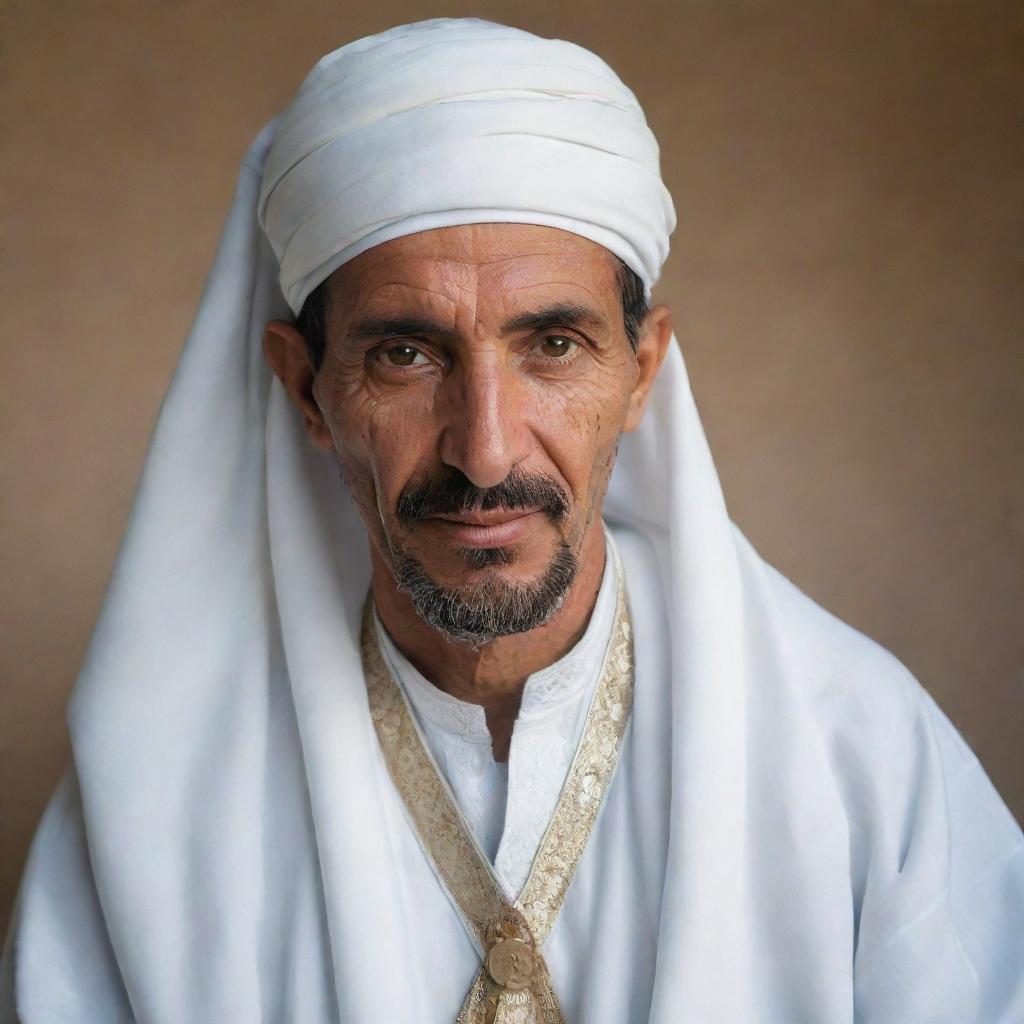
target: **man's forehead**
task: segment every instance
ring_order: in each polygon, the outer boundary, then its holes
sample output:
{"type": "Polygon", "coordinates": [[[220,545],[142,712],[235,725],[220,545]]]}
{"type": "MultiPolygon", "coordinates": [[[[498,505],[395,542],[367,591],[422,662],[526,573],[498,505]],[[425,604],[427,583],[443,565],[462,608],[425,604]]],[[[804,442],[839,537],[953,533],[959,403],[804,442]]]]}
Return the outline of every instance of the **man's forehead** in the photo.
{"type": "Polygon", "coordinates": [[[332,297],[343,299],[346,307],[408,302],[456,301],[465,290],[513,302],[518,294],[563,291],[589,295],[592,300],[617,298],[617,261],[609,251],[588,239],[556,228],[537,225],[488,223],[440,228],[409,235],[380,244],[354,258],[334,272],[329,285],[332,297]]]}

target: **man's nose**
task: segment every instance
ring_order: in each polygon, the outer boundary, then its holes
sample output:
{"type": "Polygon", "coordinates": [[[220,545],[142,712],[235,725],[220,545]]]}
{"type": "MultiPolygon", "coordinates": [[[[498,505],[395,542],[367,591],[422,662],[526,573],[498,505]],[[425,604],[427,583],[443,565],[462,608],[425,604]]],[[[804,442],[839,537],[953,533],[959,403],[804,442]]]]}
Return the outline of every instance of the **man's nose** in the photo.
{"type": "Polygon", "coordinates": [[[514,371],[498,357],[464,365],[451,375],[446,383],[445,422],[440,441],[440,456],[444,463],[458,469],[477,487],[488,488],[502,482],[516,465],[527,457],[529,444],[523,393],[514,371]]]}

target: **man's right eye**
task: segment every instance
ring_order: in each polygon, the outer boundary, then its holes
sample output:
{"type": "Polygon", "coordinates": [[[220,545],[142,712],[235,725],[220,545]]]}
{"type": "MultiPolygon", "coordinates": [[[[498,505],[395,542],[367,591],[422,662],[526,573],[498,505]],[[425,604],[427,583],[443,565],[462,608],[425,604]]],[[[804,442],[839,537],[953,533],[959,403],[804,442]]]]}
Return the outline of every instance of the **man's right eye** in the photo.
{"type": "Polygon", "coordinates": [[[410,345],[401,344],[389,347],[380,352],[379,356],[386,364],[397,367],[406,367],[416,365],[421,365],[427,361],[426,356],[418,349],[410,345]]]}

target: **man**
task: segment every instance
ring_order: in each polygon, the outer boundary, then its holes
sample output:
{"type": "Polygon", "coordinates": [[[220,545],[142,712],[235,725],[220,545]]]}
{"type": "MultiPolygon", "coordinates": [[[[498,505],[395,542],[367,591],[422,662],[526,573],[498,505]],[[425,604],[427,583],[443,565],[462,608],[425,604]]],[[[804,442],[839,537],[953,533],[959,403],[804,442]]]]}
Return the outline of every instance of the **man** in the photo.
{"type": "Polygon", "coordinates": [[[573,45],[474,20],[440,20],[399,27],[328,54],[250,151],[195,325],[160,418],[110,591],[69,712],[75,760],[35,839],[6,960],[6,1005],[25,1021],[667,1022],[686,1021],[1009,1021],[1021,1019],[1024,861],[1021,833],[952,726],[895,659],[821,610],[763,563],[729,522],[666,308],[647,306],[675,224],[654,141],[633,96],[601,60],[573,45]]]}

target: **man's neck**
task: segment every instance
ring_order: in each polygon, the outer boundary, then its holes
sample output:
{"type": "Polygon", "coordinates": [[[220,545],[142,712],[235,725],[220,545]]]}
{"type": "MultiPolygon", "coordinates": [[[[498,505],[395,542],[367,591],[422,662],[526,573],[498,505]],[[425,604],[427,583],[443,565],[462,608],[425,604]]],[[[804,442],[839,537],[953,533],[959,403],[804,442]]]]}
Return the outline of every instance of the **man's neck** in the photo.
{"type": "Polygon", "coordinates": [[[583,547],[578,574],[561,607],[548,622],[530,632],[497,638],[475,649],[444,638],[418,615],[408,594],[396,589],[393,575],[377,550],[371,544],[372,588],[377,611],[394,644],[427,680],[449,695],[483,707],[491,734],[494,756],[497,761],[507,760],[512,728],[517,717],[526,680],[532,674],[552,664],[571,650],[584,634],[598,596],[605,565],[605,541],[602,522],[598,519],[588,532],[583,547]]]}

